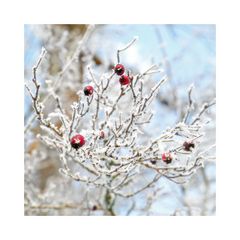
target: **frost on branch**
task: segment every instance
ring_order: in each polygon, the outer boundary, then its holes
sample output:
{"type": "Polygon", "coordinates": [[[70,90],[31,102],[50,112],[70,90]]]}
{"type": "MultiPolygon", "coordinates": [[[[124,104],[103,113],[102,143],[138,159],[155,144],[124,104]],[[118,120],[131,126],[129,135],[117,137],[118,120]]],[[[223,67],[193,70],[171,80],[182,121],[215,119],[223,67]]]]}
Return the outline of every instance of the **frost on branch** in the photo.
{"type": "Polygon", "coordinates": [[[204,104],[200,110],[193,119],[189,120],[189,115],[193,112],[192,85],[188,92],[189,103],[182,121],[167,129],[155,138],[148,138],[145,127],[150,123],[154,114],[152,110],[152,103],[168,79],[163,70],[156,65],[151,66],[143,72],[133,74],[124,63],[120,61],[120,53],[124,52],[135,43],[136,37],[131,42],[117,52],[117,66],[111,71],[106,72],[100,77],[96,77],[95,71],[90,64],[86,67],[90,80],[86,85],[75,91],[79,99],[72,103],[68,110],[62,107],[61,98],[48,81],[47,87],[50,94],[54,99],[56,107],[54,111],[47,114],[43,112],[44,103],[40,96],[42,88],[37,74],[40,65],[47,53],[44,48],[36,64],[33,68],[33,80],[25,85],[32,100],[32,105],[40,125],[44,133],[39,135],[40,139],[50,148],[58,152],[61,165],[58,171],[64,176],[74,181],[79,181],[89,186],[106,189],[108,196],[117,196],[129,198],[134,196],[157,183],[160,179],[165,178],[175,183],[180,184],[187,182],[196,171],[204,166],[204,162],[208,157],[208,153],[214,145],[202,151],[201,145],[202,139],[206,133],[202,130],[208,122],[201,121],[204,113],[208,108],[215,104],[215,101],[204,104]],[[159,80],[155,83],[151,78],[153,74],[158,76],[159,80]],[[61,123],[60,127],[55,126],[53,120],[58,119],[61,123]]]}

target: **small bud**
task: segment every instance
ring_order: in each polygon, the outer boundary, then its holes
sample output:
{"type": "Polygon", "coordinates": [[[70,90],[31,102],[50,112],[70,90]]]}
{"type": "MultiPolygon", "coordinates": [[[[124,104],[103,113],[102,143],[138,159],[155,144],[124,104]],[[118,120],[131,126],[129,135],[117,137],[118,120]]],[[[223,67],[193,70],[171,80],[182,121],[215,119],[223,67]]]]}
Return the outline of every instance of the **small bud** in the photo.
{"type": "Polygon", "coordinates": [[[92,211],[96,211],[98,209],[96,205],[93,205],[92,210],[92,211]]]}
{"type": "Polygon", "coordinates": [[[158,162],[157,161],[153,159],[149,161],[154,165],[158,162]]]}

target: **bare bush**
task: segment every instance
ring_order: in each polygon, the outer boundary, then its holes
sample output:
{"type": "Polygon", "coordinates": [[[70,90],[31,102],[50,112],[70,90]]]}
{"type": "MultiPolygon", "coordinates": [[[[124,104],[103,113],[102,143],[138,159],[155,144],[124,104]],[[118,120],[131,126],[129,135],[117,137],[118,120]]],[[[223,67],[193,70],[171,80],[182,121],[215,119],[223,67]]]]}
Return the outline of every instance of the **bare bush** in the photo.
{"type": "MultiPolygon", "coordinates": [[[[152,104],[157,101],[164,84],[168,81],[168,77],[164,70],[155,64],[140,72],[130,69],[121,60],[122,54],[126,54],[133,44],[137,44],[136,37],[125,46],[116,52],[116,64],[123,64],[125,72],[121,74],[117,73],[116,68],[108,69],[101,73],[92,66],[93,56],[87,53],[85,45],[94,27],[88,26],[72,55],[63,66],[55,81],[47,79],[43,81],[39,80],[41,65],[46,60],[48,53],[44,47],[32,71],[32,81],[26,81],[25,85],[31,99],[34,113],[24,128],[27,135],[36,118],[41,129],[35,134],[47,148],[42,152],[36,151],[32,154],[26,153],[25,202],[25,208],[26,214],[57,214],[45,211],[57,211],[58,215],[75,213],[63,211],[67,209],[76,209],[76,214],[87,215],[94,211],[104,215],[113,215],[120,214],[116,209],[117,204],[124,204],[125,199],[131,199],[131,204],[124,214],[130,215],[136,206],[136,196],[146,192],[146,205],[142,211],[146,213],[159,196],[164,195],[158,182],[166,180],[182,185],[190,180],[198,169],[202,169],[206,161],[212,161],[215,157],[213,153],[214,144],[205,144],[208,137],[207,127],[211,122],[205,115],[206,111],[215,104],[215,99],[200,105],[191,98],[194,86],[190,86],[186,93],[189,102],[183,107],[184,111],[180,120],[173,126],[166,129],[156,137],[147,127],[156,113],[153,111],[152,104]],[[68,201],[55,193],[51,197],[51,184],[46,196],[37,191],[30,177],[34,170],[31,166],[31,159],[38,159],[40,166],[44,166],[45,151],[50,151],[58,156],[59,162],[52,163],[54,167],[59,169],[58,179],[52,186],[55,190],[61,181],[63,189],[76,182],[82,182],[78,190],[82,193],[80,199],[68,201]],[[85,66],[80,68],[90,77],[84,82],[82,76],[79,84],[74,83],[69,87],[75,96],[70,106],[63,90],[69,84],[68,76],[76,74],[75,63],[85,66]],[[85,87],[90,85],[94,91],[87,94],[85,87]],[[85,60],[80,60],[81,56],[85,56],[85,60]],[[126,76],[121,83],[121,76],[126,76]]],[[[178,215],[181,211],[176,210],[174,215],[178,215]]]]}

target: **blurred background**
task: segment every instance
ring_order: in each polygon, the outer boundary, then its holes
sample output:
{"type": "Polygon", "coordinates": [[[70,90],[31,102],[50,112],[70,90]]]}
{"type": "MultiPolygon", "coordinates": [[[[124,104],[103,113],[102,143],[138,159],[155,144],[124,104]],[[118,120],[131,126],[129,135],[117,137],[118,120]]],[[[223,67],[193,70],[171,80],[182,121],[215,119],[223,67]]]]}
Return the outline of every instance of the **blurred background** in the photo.
{"type": "MultiPolygon", "coordinates": [[[[196,112],[204,102],[210,102],[215,96],[216,83],[215,79],[216,35],[215,25],[96,25],[91,31],[76,64],[70,66],[61,83],[61,87],[57,90],[59,95],[63,98],[63,103],[67,110],[72,102],[77,100],[77,92],[88,78],[86,67],[90,63],[95,72],[100,75],[106,71],[110,71],[117,61],[115,52],[138,35],[138,42],[121,55],[121,61],[131,69],[134,74],[144,71],[153,64],[157,64],[165,71],[169,78],[168,82],[161,90],[153,104],[155,114],[147,130],[151,137],[157,136],[165,129],[172,126],[181,120],[185,112],[188,101],[187,91],[190,85],[194,83],[193,100],[198,104],[194,105],[196,112]]],[[[30,98],[25,90],[25,107],[25,215],[108,215],[98,200],[101,199],[102,193],[100,189],[90,189],[83,185],[62,177],[58,171],[60,165],[57,153],[53,150],[49,149],[35,137],[41,130],[34,116],[30,98]],[[87,199],[83,197],[86,191],[90,192],[87,199]],[[34,201],[34,207],[30,207],[30,202],[34,201]]],[[[197,172],[187,184],[179,185],[162,179],[154,194],[141,193],[134,199],[127,199],[116,201],[115,215],[215,215],[216,209],[215,199],[216,193],[215,183],[216,179],[215,171],[216,165],[215,160],[205,162],[205,167],[197,172]]],[[[59,75],[66,63],[70,59],[79,43],[88,29],[89,25],[59,25],[25,25],[24,30],[25,39],[24,54],[24,75],[25,81],[31,80],[33,67],[41,51],[41,46],[45,47],[48,53],[41,67],[39,78],[43,86],[41,93],[42,99],[48,95],[47,89],[44,92],[44,85],[53,82],[59,75]]],[[[207,111],[205,118],[209,123],[205,130],[207,134],[206,146],[210,145],[215,143],[216,122],[215,117],[215,106],[207,111]]],[[[49,99],[45,112],[52,112],[51,99],[49,99]]],[[[153,76],[153,81],[159,80],[157,76],[153,76]]],[[[61,123],[55,122],[56,126],[61,123]]]]}

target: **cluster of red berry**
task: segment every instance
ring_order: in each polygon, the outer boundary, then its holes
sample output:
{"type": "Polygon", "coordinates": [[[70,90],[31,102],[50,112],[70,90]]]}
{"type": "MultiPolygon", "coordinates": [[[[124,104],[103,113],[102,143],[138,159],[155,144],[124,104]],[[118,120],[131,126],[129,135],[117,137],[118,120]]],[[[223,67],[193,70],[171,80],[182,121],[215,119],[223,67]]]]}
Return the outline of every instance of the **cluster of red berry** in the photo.
{"type": "MultiPolygon", "coordinates": [[[[122,64],[118,64],[114,67],[114,71],[118,76],[122,76],[119,79],[120,84],[123,85],[127,85],[132,81],[133,77],[128,76],[130,75],[124,75],[125,69],[125,68],[122,64]]],[[[94,90],[92,86],[90,85],[89,85],[84,88],[84,93],[87,97],[88,96],[92,95],[94,90]]]]}
{"type": "MultiPolygon", "coordinates": [[[[122,64],[118,63],[114,68],[115,73],[119,76],[121,76],[119,79],[120,84],[123,85],[128,85],[132,79],[133,78],[128,75],[124,75],[125,69],[125,68],[122,64]]],[[[85,144],[85,140],[84,136],[78,134],[74,136],[73,136],[70,141],[72,147],[77,150],[85,144]]],[[[162,161],[168,164],[172,162],[173,158],[172,154],[169,152],[167,152],[162,154],[162,161]]],[[[183,144],[183,149],[186,151],[191,151],[195,146],[195,144],[191,141],[185,141],[183,144]]],[[[85,95],[88,96],[92,95],[94,90],[92,86],[90,84],[83,89],[85,95]]],[[[102,130],[99,135],[99,138],[102,139],[104,138],[104,133],[102,130]]],[[[152,159],[151,162],[152,164],[156,164],[156,160],[152,159]]]]}
{"type": "MultiPolygon", "coordinates": [[[[117,64],[114,68],[115,73],[119,76],[121,76],[119,79],[120,84],[123,85],[128,85],[132,79],[133,78],[127,75],[124,75],[125,69],[125,67],[121,64],[117,64]]],[[[70,141],[72,147],[77,150],[85,144],[85,140],[84,136],[78,134],[74,136],[73,136],[70,141]]],[[[85,87],[83,91],[85,95],[86,96],[90,96],[93,94],[94,90],[94,88],[90,85],[89,85],[85,87]]],[[[104,133],[105,132],[101,131],[99,137],[101,139],[105,138],[104,137],[104,133]]]]}
{"type": "Polygon", "coordinates": [[[119,79],[120,84],[123,85],[127,85],[132,81],[132,77],[131,77],[128,75],[124,75],[125,69],[125,68],[122,64],[118,63],[120,64],[117,64],[114,68],[115,73],[120,76],[122,76],[119,79]]]}

